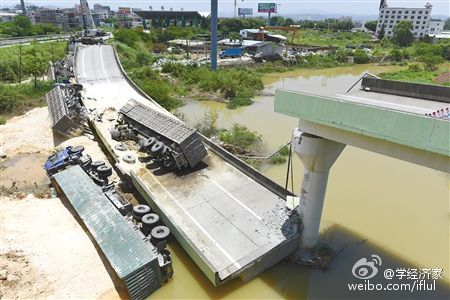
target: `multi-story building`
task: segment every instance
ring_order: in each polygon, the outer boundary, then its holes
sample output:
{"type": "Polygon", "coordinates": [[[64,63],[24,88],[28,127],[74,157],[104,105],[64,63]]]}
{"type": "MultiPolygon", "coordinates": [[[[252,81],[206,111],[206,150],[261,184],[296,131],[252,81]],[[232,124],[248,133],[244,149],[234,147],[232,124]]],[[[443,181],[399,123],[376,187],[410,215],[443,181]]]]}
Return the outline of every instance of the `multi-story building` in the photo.
{"type": "Polygon", "coordinates": [[[3,22],[10,22],[14,20],[14,19],[18,14],[10,12],[0,11],[0,23],[3,22]]]}
{"type": "Polygon", "coordinates": [[[98,15],[99,19],[107,19],[111,17],[112,16],[112,12],[109,6],[103,6],[99,4],[94,4],[94,10],[93,8],[94,13],[98,15]]]}
{"type": "Polygon", "coordinates": [[[428,34],[431,35],[442,33],[444,30],[444,25],[445,21],[439,20],[434,20],[434,19],[429,21],[428,34]]]}
{"type": "MultiPolygon", "coordinates": [[[[375,34],[378,36],[383,27],[384,35],[388,37],[392,37],[393,33],[393,27],[401,21],[408,21],[412,23],[412,32],[415,38],[421,38],[426,36],[430,32],[431,28],[430,26],[432,5],[427,3],[424,8],[410,8],[388,7],[386,0],[381,0],[380,5],[379,12],[379,16],[377,26],[375,34]]],[[[431,25],[435,25],[433,22],[431,25]]]]}
{"type": "Polygon", "coordinates": [[[41,23],[41,19],[40,12],[36,11],[32,11],[28,10],[26,14],[32,24],[35,25],[39,23],[41,23]]]}

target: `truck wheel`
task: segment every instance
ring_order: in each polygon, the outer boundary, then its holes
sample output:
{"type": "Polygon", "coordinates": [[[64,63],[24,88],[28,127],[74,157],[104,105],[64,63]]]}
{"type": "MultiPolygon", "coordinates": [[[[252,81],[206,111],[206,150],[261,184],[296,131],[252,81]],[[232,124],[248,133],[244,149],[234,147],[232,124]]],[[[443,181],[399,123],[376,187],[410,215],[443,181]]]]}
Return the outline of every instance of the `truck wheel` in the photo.
{"type": "Polygon", "coordinates": [[[152,241],[154,244],[155,245],[159,243],[159,242],[166,241],[168,238],[170,234],[170,231],[168,227],[164,226],[158,226],[154,228],[153,228],[151,232],[152,241]]]}
{"type": "Polygon", "coordinates": [[[76,146],[72,147],[71,150],[70,148],[68,152],[70,153],[68,154],[77,154],[83,152],[85,148],[83,147],[85,146],[76,146]]]}
{"type": "Polygon", "coordinates": [[[138,143],[138,151],[140,152],[144,152],[145,150],[144,143],[145,145],[146,140],[144,139],[140,139],[138,143]]]}
{"type": "Polygon", "coordinates": [[[112,170],[111,166],[103,165],[102,165],[97,168],[97,173],[99,177],[108,177],[112,175],[112,170]]]}
{"type": "Polygon", "coordinates": [[[133,216],[136,220],[141,221],[141,219],[144,215],[149,214],[151,210],[149,206],[145,205],[137,205],[133,207],[133,213],[132,211],[133,216]]]}
{"type": "Polygon", "coordinates": [[[160,155],[164,149],[165,147],[165,146],[162,142],[158,142],[156,143],[152,146],[151,151],[154,155],[160,155]]]}
{"type": "Polygon", "coordinates": [[[92,170],[96,171],[98,168],[99,167],[105,165],[105,162],[103,161],[93,161],[91,164],[91,166],[92,170]]]}
{"type": "Polygon", "coordinates": [[[131,164],[135,163],[136,160],[135,159],[132,155],[126,155],[121,159],[127,163],[131,164]]]}
{"type": "Polygon", "coordinates": [[[160,219],[158,215],[153,213],[148,213],[150,214],[143,215],[141,220],[143,229],[145,229],[149,231],[153,229],[154,227],[158,225],[160,219]]]}
{"type": "Polygon", "coordinates": [[[152,137],[148,138],[144,143],[144,146],[145,150],[150,150],[154,144],[158,142],[156,138],[152,137]]]}

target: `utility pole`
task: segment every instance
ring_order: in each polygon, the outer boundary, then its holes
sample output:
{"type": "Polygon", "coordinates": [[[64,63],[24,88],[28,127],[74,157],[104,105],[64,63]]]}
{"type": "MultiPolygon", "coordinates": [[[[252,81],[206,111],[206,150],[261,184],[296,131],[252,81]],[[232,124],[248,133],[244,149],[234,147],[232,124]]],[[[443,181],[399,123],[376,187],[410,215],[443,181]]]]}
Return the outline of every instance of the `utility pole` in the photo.
{"type": "Polygon", "coordinates": [[[234,18],[236,18],[236,14],[237,4],[237,0],[234,0],[234,18]]]}
{"type": "Polygon", "coordinates": [[[25,17],[26,15],[26,8],[24,0],[19,1],[21,2],[21,7],[22,13],[25,17]]]}
{"type": "Polygon", "coordinates": [[[19,83],[21,83],[22,77],[22,45],[23,44],[19,43],[19,83]]]}
{"type": "Polygon", "coordinates": [[[211,0],[211,69],[216,70],[217,70],[217,48],[218,32],[217,34],[218,26],[218,0],[211,0]]]}
{"type": "Polygon", "coordinates": [[[52,62],[53,64],[55,60],[54,51],[54,44],[55,43],[51,42],[51,46],[52,58],[52,62]]]}

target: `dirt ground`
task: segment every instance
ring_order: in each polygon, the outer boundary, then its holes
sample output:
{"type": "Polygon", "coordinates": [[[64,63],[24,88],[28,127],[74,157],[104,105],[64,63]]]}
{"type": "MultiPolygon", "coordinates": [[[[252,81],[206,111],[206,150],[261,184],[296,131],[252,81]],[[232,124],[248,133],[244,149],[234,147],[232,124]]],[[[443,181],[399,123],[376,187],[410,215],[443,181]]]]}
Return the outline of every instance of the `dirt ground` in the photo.
{"type": "Polygon", "coordinates": [[[55,147],[82,144],[86,147],[86,151],[95,159],[106,159],[97,144],[86,136],[79,137],[65,141],[60,137],[55,137],[50,129],[50,122],[47,107],[33,109],[24,115],[10,119],[6,124],[0,126],[0,186],[1,190],[0,211],[0,298],[7,299],[40,298],[88,298],[119,299],[118,295],[111,280],[90,239],[58,198],[52,198],[46,177],[41,167],[44,162],[42,158],[54,151],[55,147]]]}

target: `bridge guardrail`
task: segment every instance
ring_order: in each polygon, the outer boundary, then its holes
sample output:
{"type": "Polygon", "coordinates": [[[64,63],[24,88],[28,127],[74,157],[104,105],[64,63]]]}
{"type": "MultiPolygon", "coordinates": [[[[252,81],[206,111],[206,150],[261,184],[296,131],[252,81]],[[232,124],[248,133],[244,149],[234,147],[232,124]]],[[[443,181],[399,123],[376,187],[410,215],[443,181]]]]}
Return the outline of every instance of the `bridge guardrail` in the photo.
{"type": "Polygon", "coordinates": [[[67,34],[63,34],[65,35],[40,35],[36,36],[20,37],[16,37],[4,39],[0,39],[0,47],[5,46],[16,44],[32,42],[33,41],[55,41],[68,39],[71,36],[67,34]]]}

